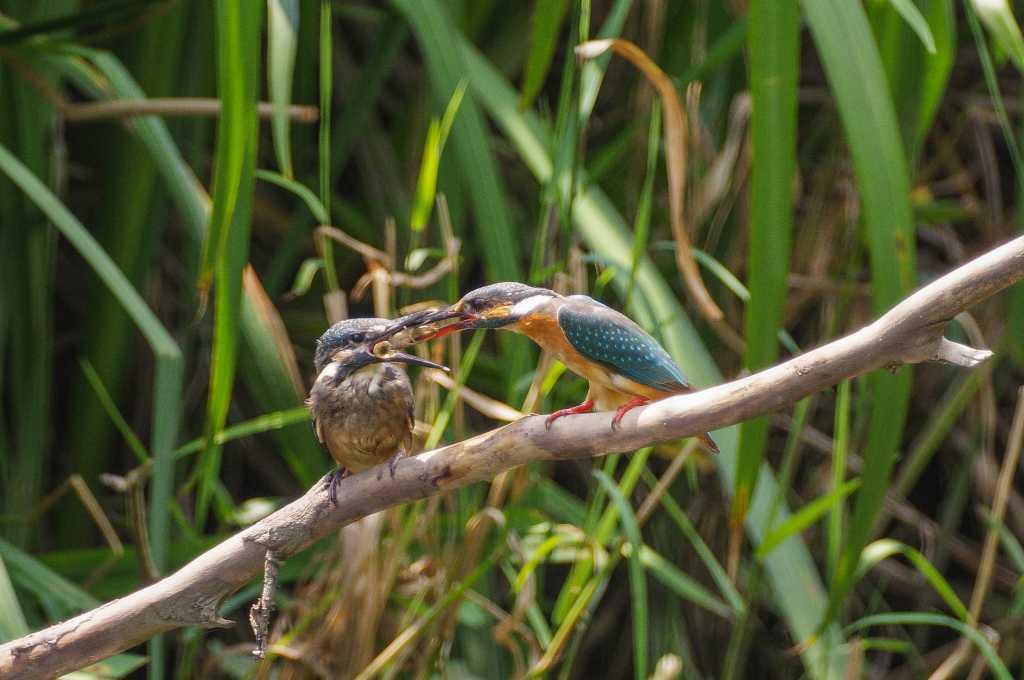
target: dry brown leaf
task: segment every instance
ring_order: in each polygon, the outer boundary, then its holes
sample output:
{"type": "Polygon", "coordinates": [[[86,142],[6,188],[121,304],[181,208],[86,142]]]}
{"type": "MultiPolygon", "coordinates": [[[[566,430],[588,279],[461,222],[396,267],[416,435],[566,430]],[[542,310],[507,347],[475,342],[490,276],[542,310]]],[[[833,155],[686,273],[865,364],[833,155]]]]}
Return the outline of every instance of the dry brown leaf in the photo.
{"type": "Polygon", "coordinates": [[[696,262],[691,251],[692,245],[685,227],[684,214],[684,200],[686,187],[687,118],[673,82],[647,54],[634,43],[623,39],[603,39],[585,42],[574,48],[579,59],[593,59],[602,55],[610,49],[626,59],[643,72],[658,93],[662,101],[664,142],[669,185],[670,219],[676,246],[676,260],[685,284],[701,313],[710,320],[720,320],[725,317],[705,287],[696,262]]]}

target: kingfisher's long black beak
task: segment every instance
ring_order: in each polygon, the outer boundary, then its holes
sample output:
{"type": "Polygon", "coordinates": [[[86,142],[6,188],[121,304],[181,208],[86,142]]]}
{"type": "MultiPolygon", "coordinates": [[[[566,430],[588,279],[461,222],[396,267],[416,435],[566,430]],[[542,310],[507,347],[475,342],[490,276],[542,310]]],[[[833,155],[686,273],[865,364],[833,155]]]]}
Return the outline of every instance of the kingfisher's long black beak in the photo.
{"type": "Polygon", "coordinates": [[[450,370],[447,366],[424,359],[415,355],[399,351],[389,351],[381,354],[374,354],[375,360],[380,361],[393,362],[397,362],[437,369],[449,372],[450,370]]]}
{"type": "Polygon", "coordinates": [[[424,359],[415,355],[392,349],[387,342],[375,341],[354,351],[349,357],[345,366],[350,371],[374,363],[393,362],[438,369],[447,372],[451,370],[446,366],[424,359]]]}

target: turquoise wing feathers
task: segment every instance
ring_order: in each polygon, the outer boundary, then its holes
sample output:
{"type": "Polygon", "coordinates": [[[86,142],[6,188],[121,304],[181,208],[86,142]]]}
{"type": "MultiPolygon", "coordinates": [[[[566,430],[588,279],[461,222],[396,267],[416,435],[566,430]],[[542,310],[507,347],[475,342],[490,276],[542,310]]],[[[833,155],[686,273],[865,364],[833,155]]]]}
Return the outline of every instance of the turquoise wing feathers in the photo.
{"type": "Polygon", "coordinates": [[[570,303],[558,309],[558,323],[569,343],[583,356],[633,381],[667,392],[686,391],[689,385],[682,372],[672,359],[656,340],[628,318],[598,302],[584,296],[571,296],[570,303]]]}

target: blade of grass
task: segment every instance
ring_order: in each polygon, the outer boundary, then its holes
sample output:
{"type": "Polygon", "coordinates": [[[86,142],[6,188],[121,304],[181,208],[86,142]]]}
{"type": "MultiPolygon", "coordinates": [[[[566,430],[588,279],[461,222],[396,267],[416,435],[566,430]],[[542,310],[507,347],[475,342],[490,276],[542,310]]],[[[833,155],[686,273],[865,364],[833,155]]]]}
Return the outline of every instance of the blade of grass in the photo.
{"type": "Polygon", "coordinates": [[[629,304],[635,284],[637,271],[641,258],[647,251],[650,223],[654,182],[657,172],[657,163],[660,133],[660,101],[655,101],[652,106],[647,145],[646,171],[639,199],[633,226],[634,235],[632,251],[632,263],[629,273],[629,279],[623,300],[625,305],[629,304]]]}
{"type": "MultiPolygon", "coordinates": [[[[671,520],[675,524],[690,543],[700,559],[707,569],[722,596],[727,602],[733,613],[738,615],[746,609],[742,598],[724,568],[715,557],[710,548],[702,538],[682,509],[671,495],[663,494],[659,500],[671,520]]],[[[648,469],[645,473],[645,480],[652,486],[658,481],[648,469]]]]}
{"type": "Polygon", "coordinates": [[[290,179],[278,173],[258,168],[255,173],[255,178],[274,184],[291,192],[303,201],[319,224],[325,225],[331,223],[326,208],[313,191],[296,180],[290,179]]]}
{"type": "Polygon", "coordinates": [[[765,519],[766,529],[774,525],[774,515],[779,504],[791,488],[793,477],[801,456],[800,439],[809,414],[814,403],[814,397],[805,397],[794,407],[791,423],[784,448],[776,494],[772,501],[765,519]]]}
{"type": "MultiPolygon", "coordinates": [[[[308,425],[309,417],[309,411],[307,407],[302,406],[266,414],[229,426],[218,433],[216,440],[218,444],[222,444],[255,434],[263,433],[297,424],[308,425]]],[[[198,438],[185,443],[175,450],[175,457],[179,458],[201,451],[204,444],[204,439],[198,438]]]]}
{"type": "Polygon", "coordinates": [[[256,85],[246,83],[249,70],[244,60],[247,55],[245,42],[253,37],[243,26],[254,22],[247,20],[237,0],[219,0],[215,5],[215,19],[217,26],[217,70],[218,90],[221,101],[221,114],[218,120],[216,160],[213,182],[213,199],[212,212],[203,246],[197,287],[204,296],[213,283],[218,264],[222,262],[230,238],[233,219],[242,189],[243,173],[251,132],[248,117],[252,117],[255,125],[255,104],[248,95],[256,85]]]}
{"type": "Polygon", "coordinates": [[[296,274],[292,285],[287,294],[290,298],[295,298],[303,296],[308,293],[317,274],[323,270],[324,264],[322,258],[308,258],[302,262],[296,274]]]}
{"type": "Polygon", "coordinates": [[[531,258],[530,271],[530,282],[542,283],[555,272],[567,270],[569,264],[571,229],[572,192],[559,186],[572,186],[576,180],[576,174],[580,161],[580,143],[579,88],[572,45],[589,31],[590,0],[582,0],[574,6],[569,22],[568,40],[563,52],[563,61],[555,117],[552,128],[554,132],[550,152],[554,162],[554,169],[549,178],[541,187],[541,201],[531,258]]]}
{"type": "Polygon", "coordinates": [[[267,0],[268,78],[268,87],[274,108],[272,123],[272,130],[275,153],[281,173],[287,178],[293,178],[290,133],[290,119],[287,112],[287,107],[291,102],[292,82],[296,51],[296,44],[299,28],[299,13],[298,0],[267,0]]]}
{"type": "MultiPolygon", "coordinates": [[[[835,98],[854,163],[870,254],[874,309],[878,314],[892,306],[914,285],[914,235],[910,209],[908,172],[898,124],[880,57],[863,9],[859,3],[835,3],[824,0],[803,0],[804,11],[835,98]]],[[[868,376],[871,415],[861,488],[856,500],[847,537],[833,578],[828,611],[823,622],[837,615],[848,598],[858,558],[869,537],[872,524],[882,504],[902,434],[910,390],[911,370],[904,368],[893,374],[876,372],[868,376]]]]}
{"type": "Polygon", "coordinates": [[[936,51],[926,62],[919,93],[918,116],[912,148],[919,151],[932,126],[939,105],[945,93],[954,61],[956,57],[957,41],[956,18],[952,0],[932,0],[927,4],[926,17],[929,27],[935,39],[936,51]]]}
{"type": "MultiPolygon", "coordinates": [[[[7,475],[2,491],[5,512],[26,517],[33,509],[44,488],[53,426],[51,400],[53,368],[52,337],[55,260],[53,231],[42,215],[16,184],[0,180],[0,221],[9,227],[0,228],[0,287],[3,291],[0,306],[4,306],[6,351],[9,373],[3,377],[6,391],[0,390],[7,431],[2,451],[7,475]]],[[[39,177],[47,177],[58,171],[50,159],[52,108],[27,85],[14,79],[10,68],[0,74],[0,143],[8,144],[13,153],[22,159],[27,169],[39,177]]],[[[31,546],[38,538],[32,527],[23,525],[5,528],[4,534],[23,547],[31,546]]],[[[23,3],[23,17],[29,20],[43,16],[43,11],[23,3]]]]}
{"type": "Polygon", "coordinates": [[[1012,675],[986,637],[975,628],[950,617],[936,614],[913,612],[897,612],[893,613],[878,614],[865,617],[847,626],[845,632],[854,633],[875,626],[900,626],[913,625],[942,626],[952,629],[973,642],[985,658],[996,677],[1002,680],[1012,680],[1012,675]]]}
{"type": "Polygon", "coordinates": [[[793,514],[784,522],[775,525],[760,544],[755,555],[757,559],[762,560],[785,541],[791,537],[804,531],[827,513],[834,510],[845,498],[859,487],[859,480],[853,479],[842,484],[829,493],[814,500],[801,508],[793,514]]]}
{"type": "Polygon", "coordinates": [[[966,624],[970,617],[967,607],[956,594],[954,589],[936,568],[918,551],[898,541],[890,539],[881,539],[866,546],[862,552],[855,575],[857,581],[881,561],[895,555],[901,555],[916,568],[957,617],[966,624]]]}
{"type": "MultiPolygon", "coordinates": [[[[694,248],[694,255],[698,262],[712,273],[717,279],[747,305],[750,301],[750,294],[748,289],[719,261],[704,251],[694,248]]],[[[790,334],[784,329],[780,329],[777,335],[778,343],[791,354],[798,354],[802,351],[790,334]]],[[[665,243],[665,249],[670,249],[674,247],[671,243],[665,243]]],[[[662,248],[662,242],[655,243],[655,248],[662,248]]]]}
{"type": "MultiPolygon", "coordinates": [[[[327,217],[324,224],[331,224],[331,189],[332,165],[331,160],[331,119],[333,88],[333,55],[332,44],[333,38],[332,7],[328,0],[321,0],[320,9],[319,75],[320,111],[320,122],[318,134],[319,192],[320,202],[327,217]]],[[[326,287],[329,294],[339,290],[340,286],[336,270],[333,252],[333,242],[329,239],[321,239],[321,245],[326,287]]]]}
{"type": "MultiPolygon", "coordinates": [[[[933,75],[941,75],[943,60],[938,58],[938,50],[928,22],[914,3],[908,0],[888,0],[884,2],[868,3],[867,10],[878,45],[879,50],[908,158],[912,162],[917,157],[922,107],[930,103],[921,96],[927,80],[932,79],[928,86],[945,85],[944,79],[936,82],[933,75]],[[921,38],[921,29],[926,33],[921,38]]],[[[938,4],[929,0],[930,5],[938,4]]]]}
{"type": "Polygon", "coordinates": [[[627,562],[630,588],[631,614],[633,625],[633,659],[634,677],[638,680],[643,680],[647,677],[648,639],[647,594],[645,568],[640,556],[643,545],[639,527],[634,513],[620,488],[610,477],[599,470],[594,470],[593,474],[605,489],[611,500],[611,507],[615,508],[620,523],[633,549],[629,551],[627,562]]]}
{"type": "Polygon", "coordinates": [[[140,463],[145,463],[151,460],[149,453],[125,419],[90,361],[83,357],[80,361],[80,365],[87,380],[95,393],[97,399],[129,447],[140,463]]]}
{"type": "Polygon", "coordinates": [[[933,55],[937,53],[936,42],[926,19],[912,0],[888,0],[892,7],[902,18],[917,36],[926,50],[933,55]]]}
{"type": "MultiPolygon", "coordinates": [[[[777,336],[782,329],[783,315],[788,291],[787,282],[792,228],[793,180],[796,168],[796,92],[799,68],[800,26],[799,8],[796,0],[755,0],[750,4],[748,37],[752,104],[751,127],[753,150],[747,267],[750,301],[745,307],[745,346],[744,365],[750,372],[773,364],[778,356],[777,336]]],[[[730,555],[738,556],[742,528],[757,482],[769,435],[769,418],[761,417],[743,423],[740,429],[740,447],[730,520],[732,528],[730,555]]]]}
{"type": "Polygon", "coordinates": [[[523,80],[521,88],[520,108],[527,109],[542,89],[552,62],[560,31],[568,12],[569,6],[568,0],[539,0],[535,3],[530,22],[529,53],[523,71],[523,80]]]}
{"type": "Polygon", "coordinates": [[[219,476],[221,449],[213,443],[215,434],[223,428],[231,398],[236,368],[239,319],[241,315],[242,275],[247,259],[257,137],[256,110],[261,12],[243,8],[240,0],[218,0],[216,4],[218,84],[222,107],[218,128],[212,211],[200,276],[200,287],[209,284],[211,276],[216,275],[213,342],[205,434],[209,443],[197,465],[196,524],[201,527],[206,518],[216,481],[219,476]]]}
{"type": "MultiPolygon", "coordinates": [[[[730,607],[663,557],[649,547],[645,545],[640,548],[640,561],[645,569],[655,578],[682,598],[706,609],[727,619],[732,617],[732,611],[730,607]]],[[[631,554],[631,548],[626,548],[631,554]]]]}
{"type": "MultiPolygon", "coordinates": [[[[835,405],[834,444],[832,463],[832,489],[837,490],[844,486],[846,474],[846,462],[849,449],[850,429],[850,409],[851,395],[850,382],[846,380],[840,384],[835,405]]],[[[845,504],[839,501],[832,510],[828,524],[827,557],[830,576],[834,576],[842,544],[845,527],[845,504]]]]}
{"type": "Polygon", "coordinates": [[[438,170],[446,142],[466,91],[466,81],[462,80],[459,84],[448,103],[441,119],[431,120],[424,146],[414,199],[410,216],[410,227],[415,232],[422,232],[429,222],[432,208],[436,197],[438,170]]]}
{"type": "Polygon", "coordinates": [[[7,570],[4,560],[0,556],[0,643],[1,643],[27,635],[30,631],[7,570]]]}
{"type": "Polygon", "coordinates": [[[51,616],[57,619],[67,618],[84,610],[91,609],[100,605],[99,601],[81,588],[65,579],[43,563],[8,542],[0,539],[0,556],[4,561],[13,580],[37,598],[51,616]]]}
{"type": "Polygon", "coordinates": [[[548,537],[535,549],[531,552],[511,584],[514,592],[519,592],[536,569],[554,550],[567,544],[576,545],[581,545],[581,536],[574,533],[559,532],[548,537]]]}
{"type": "MultiPolygon", "coordinates": [[[[595,105],[597,98],[611,55],[605,55],[592,60],[588,60],[581,68],[580,79],[580,93],[579,116],[580,123],[584,123],[589,119],[595,105]]],[[[632,0],[616,0],[606,15],[605,20],[596,38],[601,39],[617,38],[621,34],[627,18],[632,7],[632,0]]],[[[581,40],[588,36],[580,35],[581,40]]]]}
{"type": "Polygon", "coordinates": [[[1012,561],[1017,571],[1024,576],[1024,547],[1005,524],[1005,523],[988,514],[985,518],[987,526],[997,532],[1001,543],[1007,555],[1012,561]]]}

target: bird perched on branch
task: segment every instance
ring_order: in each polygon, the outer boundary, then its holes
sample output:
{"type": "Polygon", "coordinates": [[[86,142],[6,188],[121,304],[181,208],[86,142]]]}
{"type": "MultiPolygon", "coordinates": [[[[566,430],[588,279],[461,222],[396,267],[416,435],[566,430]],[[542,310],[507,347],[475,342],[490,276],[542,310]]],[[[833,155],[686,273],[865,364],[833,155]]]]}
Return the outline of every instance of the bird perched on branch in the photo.
{"type": "MultiPolygon", "coordinates": [[[[467,294],[447,309],[425,316],[424,320],[434,323],[455,318],[455,323],[421,334],[420,339],[428,339],[471,328],[496,328],[514,331],[527,336],[560,360],[572,371],[588,380],[589,388],[585,401],[577,406],[556,411],[547,417],[548,428],[557,418],[598,410],[616,410],[611,427],[616,429],[627,412],[633,408],[669,396],[693,391],[680,369],[657,341],[628,317],[587,296],[581,295],[562,296],[550,290],[528,286],[517,282],[505,282],[482,287],[467,294]]],[[[711,452],[718,452],[718,447],[708,434],[703,434],[698,438],[711,452]]]]}
{"type": "Polygon", "coordinates": [[[332,504],[337,504],[337,484],[346,476],[387,461],[392,475],[401,456],[412,452],[414,399],[410,380],[399,363],[449,370],[444,366],[397,350],[396,347],[409,343],[431,326],[416,327],[423,314],[406,316],[394,322],[377,318],[356,318],[335,323],[318,339],[314,360],[317,377],[308,398],[314,432],[339,466],[325,480],[332,504]]]}

